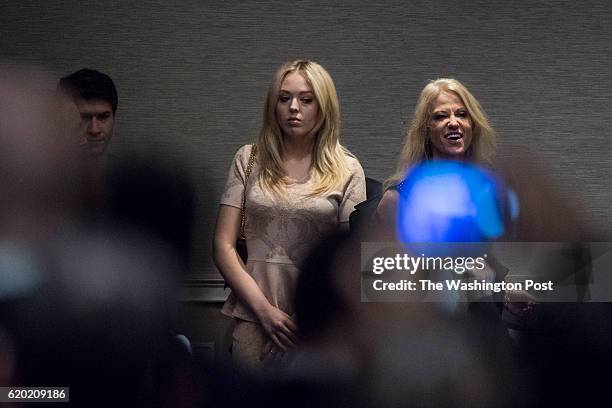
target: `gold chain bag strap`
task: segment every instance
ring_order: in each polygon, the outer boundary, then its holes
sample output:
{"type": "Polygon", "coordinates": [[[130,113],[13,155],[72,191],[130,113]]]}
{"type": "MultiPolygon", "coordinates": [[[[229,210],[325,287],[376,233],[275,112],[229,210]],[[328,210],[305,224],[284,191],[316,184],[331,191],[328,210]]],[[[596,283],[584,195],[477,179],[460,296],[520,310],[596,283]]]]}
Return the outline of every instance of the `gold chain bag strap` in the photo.
{"type": "Polygon", "coordinates": [[[236,243],[236,249],[242,261],[246,264],[248,258],[248,254],[244,232],[246,219],[245,215],[246,197],[248,181],[249,177],[251,173],[255,158],[257,148],[256,144],[253,144],[245,174],[244,183],[244,188],[242,200],[241,211],[241,221],[239,235],[238,239],[236,243]]]}

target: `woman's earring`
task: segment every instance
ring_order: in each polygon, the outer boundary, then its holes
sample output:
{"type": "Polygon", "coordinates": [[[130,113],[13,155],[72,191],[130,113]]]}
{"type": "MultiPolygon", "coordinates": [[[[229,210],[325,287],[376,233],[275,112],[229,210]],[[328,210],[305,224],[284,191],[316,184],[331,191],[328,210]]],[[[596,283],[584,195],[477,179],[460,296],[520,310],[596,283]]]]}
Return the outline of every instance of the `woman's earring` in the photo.
{"type": "Polygon", "coordinates": [[[427,160],[431,160],[432,156],[431,141],[428,139],[425,143],[425,159],[427,160]]]}

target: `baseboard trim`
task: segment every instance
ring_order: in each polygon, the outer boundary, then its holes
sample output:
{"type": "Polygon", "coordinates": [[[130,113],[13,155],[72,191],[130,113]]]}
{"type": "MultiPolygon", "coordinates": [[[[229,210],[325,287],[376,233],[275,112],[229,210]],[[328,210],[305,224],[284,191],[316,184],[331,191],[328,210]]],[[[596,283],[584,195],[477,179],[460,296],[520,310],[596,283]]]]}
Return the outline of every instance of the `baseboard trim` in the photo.
{"type": "Polygon", "coordinates": [[[211,303],[224,303],[230,293],[230,289],[225,287],[225,281],[220,278],[197,278],[189,278],[184,281],[180,301],[188,303],[196,302],[211,303]]]}

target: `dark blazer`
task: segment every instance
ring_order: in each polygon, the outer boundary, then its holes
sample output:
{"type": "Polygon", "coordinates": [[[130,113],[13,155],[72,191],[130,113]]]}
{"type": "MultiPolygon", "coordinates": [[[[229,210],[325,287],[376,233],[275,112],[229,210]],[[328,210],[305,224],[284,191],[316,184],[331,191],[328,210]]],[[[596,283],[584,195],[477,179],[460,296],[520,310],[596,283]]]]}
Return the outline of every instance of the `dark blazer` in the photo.
{"type": "Polygon", "coordinates": [[[382,187],[382,183],[377,180],[367,177],[366,178],[366,200],[355,206],[355,210],[351,214],[349,218],[350,230],[352,231],[358,231],[367,226],[372,218],[383,195],[382,187]]]}

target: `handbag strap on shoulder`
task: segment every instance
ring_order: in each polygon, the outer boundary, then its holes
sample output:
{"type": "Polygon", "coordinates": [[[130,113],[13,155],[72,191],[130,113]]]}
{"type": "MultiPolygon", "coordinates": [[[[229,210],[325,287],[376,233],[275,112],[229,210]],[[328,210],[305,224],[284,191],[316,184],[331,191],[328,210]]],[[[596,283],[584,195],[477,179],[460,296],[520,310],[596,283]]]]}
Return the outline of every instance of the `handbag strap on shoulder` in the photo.
{"type": "Polygon", "coordinates": [[[245,173],[243,195],[241,209],[241,221],[239,235],[239,239],[245,239],[244,233],[245,223],[245,215],[246,195],[249,176],[250,176],[254,162],[257,148],[256,144],[253,144],[252,147],[249,159],[245,173]]]}

